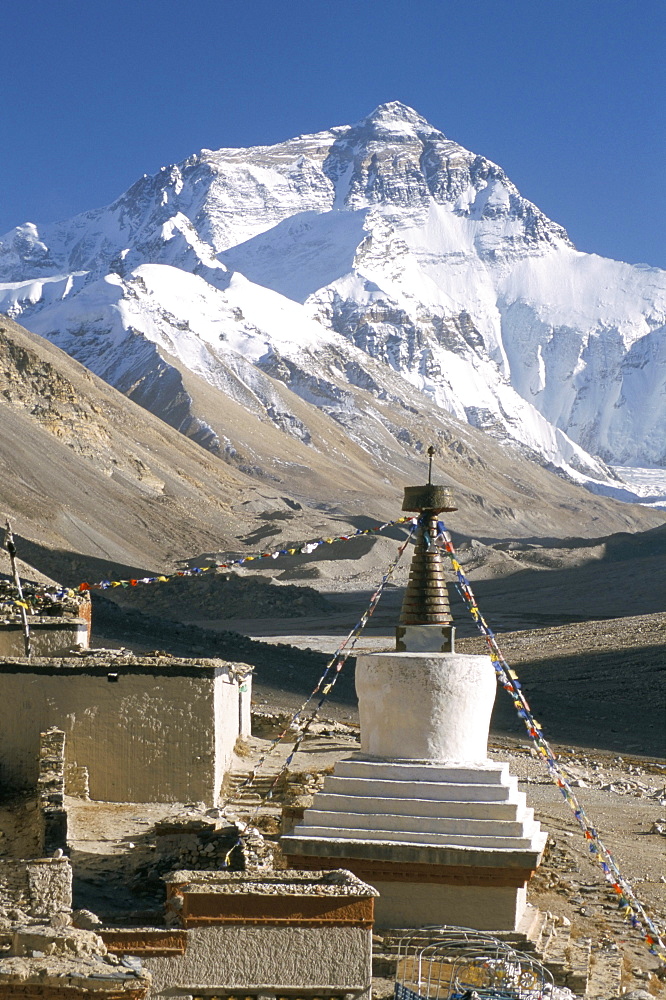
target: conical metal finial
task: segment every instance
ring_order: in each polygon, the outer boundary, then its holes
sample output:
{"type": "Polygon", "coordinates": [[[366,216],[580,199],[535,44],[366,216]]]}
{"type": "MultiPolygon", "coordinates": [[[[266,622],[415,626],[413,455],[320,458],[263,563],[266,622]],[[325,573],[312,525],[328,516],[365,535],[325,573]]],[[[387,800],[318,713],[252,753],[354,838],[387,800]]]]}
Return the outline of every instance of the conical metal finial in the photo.
{"type": "Polygon", "coordinates": [[[423,486],[405,487],[402,510],[419,512],[419,522],[416,530],[415,545],[408,584],[403,601],[396,636],[396,646],[399,651],[429,651],[454,652],[454,629],[445,580],[445,574],[441,550],[434,545],[438,530],[438,513],[456,510],[450,489],[432,483],[432,467],[435,450],[432,446],[428,449],[429,463],[428,483],[423,486]]]}

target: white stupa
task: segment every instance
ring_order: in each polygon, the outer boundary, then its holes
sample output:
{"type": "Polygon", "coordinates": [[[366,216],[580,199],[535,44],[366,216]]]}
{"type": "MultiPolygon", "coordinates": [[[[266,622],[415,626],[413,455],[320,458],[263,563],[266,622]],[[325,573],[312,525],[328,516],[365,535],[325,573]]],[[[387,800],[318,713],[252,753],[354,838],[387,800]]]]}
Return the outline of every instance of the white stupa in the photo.
{"type": "Polygon", "coordinates": [[[491,762],[487,756],[488,731],[496,692],[495,672],[489,656],[457,654],[440,553],[431,543],[440,511],[454,509],[447,489],[430,484],[406,489],[403,510],[421,511],[409,583],[397,632],[397,652],[359,655],[355,669],[361,728],[361,750],[338,763],[300,822],[281,842],[290,867],[305,869],[345,867],[380,890],[374,916],[379,927],[415,927],[434,924],[455,924],[485,930],[516,930],[526,907],[526,883],[538,865],[547,839],[506,764],[491,762]]]}

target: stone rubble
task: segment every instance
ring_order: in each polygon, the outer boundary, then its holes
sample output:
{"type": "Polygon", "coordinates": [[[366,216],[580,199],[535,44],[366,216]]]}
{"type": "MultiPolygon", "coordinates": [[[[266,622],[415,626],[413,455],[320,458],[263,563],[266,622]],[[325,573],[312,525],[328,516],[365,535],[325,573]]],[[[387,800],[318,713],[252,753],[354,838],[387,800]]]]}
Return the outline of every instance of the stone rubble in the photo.
{"type": "MultiPolygon", "coordinates": [[[[59,618],[80,617],[90,618],[90,596],[86,593],[77,593],[71,590],[63,592],[62,588],[55,586],[46,586],[22,579],[21,584],[24,599],[28,605],[27,616],[42,615],[59,618]]],[[[11,603],[18,598],[18,592],[12,580],[0,578],[0,624],[22,620],[19,608],[11,603]]]]}
{"type": "Polygon", "coordinates": [[[207,893],[318,896],[360,895],[376,897],[380,894],[345,869],[305,872],[289,869],[267,873],[260,878],[253,878],[252,874],[236,873],[177,871],[169,874],[167,882],[176,883],[189,893],[202,892],[207,893]]]}

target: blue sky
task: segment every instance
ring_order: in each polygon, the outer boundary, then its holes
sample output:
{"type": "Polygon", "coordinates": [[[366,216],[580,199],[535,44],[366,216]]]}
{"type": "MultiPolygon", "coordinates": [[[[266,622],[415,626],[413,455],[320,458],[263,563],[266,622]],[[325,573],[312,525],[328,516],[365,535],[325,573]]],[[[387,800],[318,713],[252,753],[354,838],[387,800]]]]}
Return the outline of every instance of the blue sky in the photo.
{"type": "Polygon", "coordinates": [[[259,0],[7,0],[2,12],[3,54],[0,63],[0,234],[25,221],[49,222],[110,202],[140,176],[206,147],[264,144],[358,120],[380,103],[396,99],[411,105],[451,138],[501,164],[522,193],[567,229],[579,249],[623,260],[666,266],[666,204],[664,192],[666,74],[663,47],[666,34],[666,4],[661,0],[514,0],[259,0]]]}

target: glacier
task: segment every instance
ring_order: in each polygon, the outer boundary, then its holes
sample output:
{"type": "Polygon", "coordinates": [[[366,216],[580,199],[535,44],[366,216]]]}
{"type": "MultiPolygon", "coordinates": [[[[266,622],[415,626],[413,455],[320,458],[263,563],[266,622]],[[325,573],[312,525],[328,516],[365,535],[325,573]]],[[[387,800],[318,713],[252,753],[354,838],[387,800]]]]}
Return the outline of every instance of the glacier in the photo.
{"type": "MultiPolygon", "coordinates": [[[[455,143],[406,105],[391,101],[358,122],[265,147],[206,150],[139,180],[112,204],[48,226],[24,223],[0,239],[0,310],[57,344],[99,375],[214,451],[221,441],[183,388],[182,366],[243,405],[267,415],[283,431],[308,442],[309,429],[290,403],[290,392],[330,414],[368,450],[373,450],[373,400],[449,413],[600,493],[641,500],[625,468],[666,466],[666,271],[609,260],[577,251],[564,230],[521,195],[500,167],[455,143]],[[356,386],[367,392],[364,421],[355,420],[356,386]]],[[[393,431],[396,449],[411,447],[397,426],[393,431]]]]}

